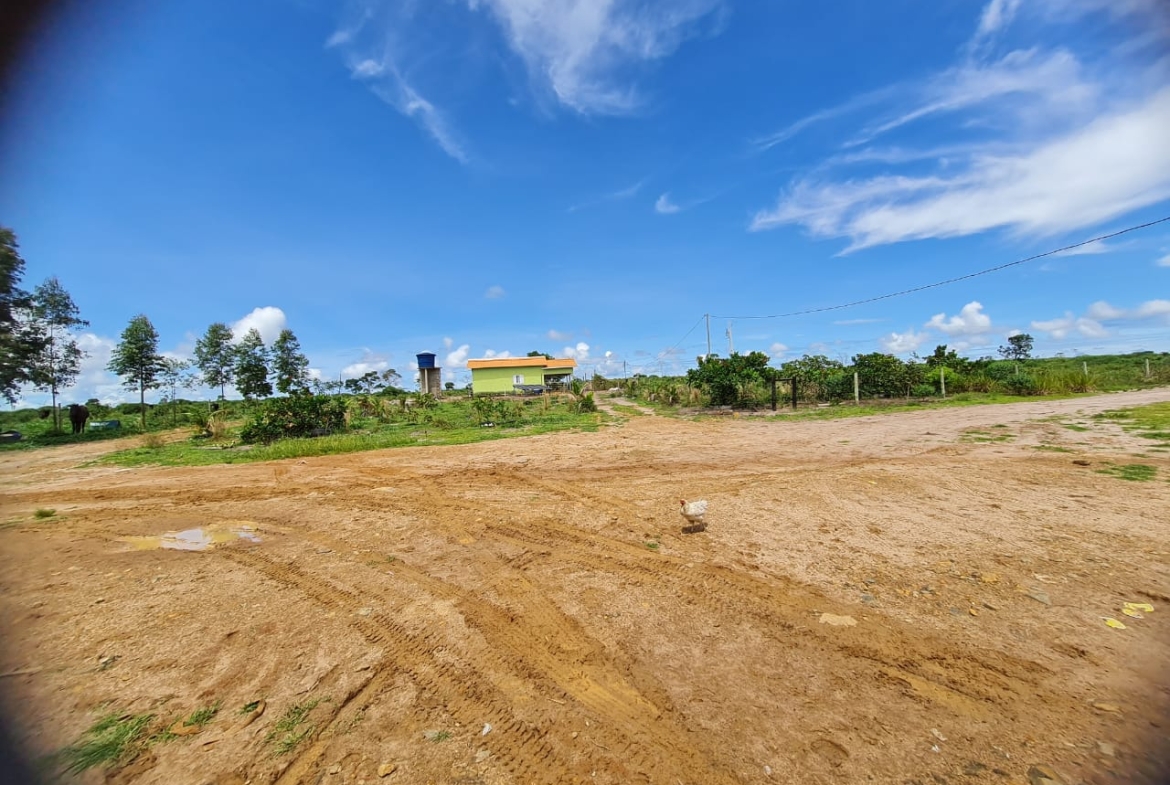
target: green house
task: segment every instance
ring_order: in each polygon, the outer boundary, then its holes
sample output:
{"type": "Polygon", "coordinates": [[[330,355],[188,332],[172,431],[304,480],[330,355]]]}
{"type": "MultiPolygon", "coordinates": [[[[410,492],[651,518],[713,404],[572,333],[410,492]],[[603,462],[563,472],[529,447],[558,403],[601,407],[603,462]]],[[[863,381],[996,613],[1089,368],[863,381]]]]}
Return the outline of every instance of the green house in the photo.
{"type": "Polygon", "coordinates": [[[473,394],[532,392],[566,387],[577,364],[573,359],[548,359],[544,357],[520,357],[513,358],[473,359],[466,364],[471,373],[473,394]]]}

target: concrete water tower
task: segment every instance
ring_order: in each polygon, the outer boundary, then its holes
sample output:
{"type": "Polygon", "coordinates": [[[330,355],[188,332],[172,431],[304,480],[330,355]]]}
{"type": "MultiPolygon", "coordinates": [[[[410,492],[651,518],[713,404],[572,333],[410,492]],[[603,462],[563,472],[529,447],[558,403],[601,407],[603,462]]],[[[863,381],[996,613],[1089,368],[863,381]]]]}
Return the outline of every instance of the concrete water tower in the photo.
{"type": "Polygon", "coordinates": [[[441,369],[435,365],[436,354],[427,352],[417,354],[417,361],[419,372],[419,391],[437,396],[442,392],[441,369]]]}

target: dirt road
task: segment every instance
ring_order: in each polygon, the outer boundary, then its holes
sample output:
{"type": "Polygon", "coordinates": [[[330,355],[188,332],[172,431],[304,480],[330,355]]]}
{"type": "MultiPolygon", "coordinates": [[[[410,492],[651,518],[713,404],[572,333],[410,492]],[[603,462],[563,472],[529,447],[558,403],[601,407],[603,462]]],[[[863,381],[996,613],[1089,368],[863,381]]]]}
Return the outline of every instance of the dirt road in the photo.
{"type": "MultiPolygon", "coordinates": [[[[200,733],[157,743],[111,781],[147,783],[921,783],[1037,783],[1044,772],[1070,783],[1154,782],[1155,753],[1166,747],[1170,645],[1170,455],[1088,414],[1170,398],[1170,389],[1080,399],[813,422],[737,419],[697,422],[638,416],[597,433],[558,434],[456,447],[406,449],[276,463],[175,469],[78,468],[113,444],[4,454],[0,461],[5,526],[0,529],[0,620],[4,633],[0,686],[19,709],[21,734],[38,754],[70,744],[104,711],[152,713],[157,728],[218,702],[221,710],[200,733]],[[684,535],[679,498],[709,500],[708,530],[684,535]],[[1158,467],[1153,482],[1128,482],[1097,470],[1133,462],[1158,467]],[[166,543],[205,550],[160,549],[165,531],[198,530],[166,543]],[[246,725],[240,707],[260,699],[265,713],[246,725]],[[1140,619],[1121,614],[1126,601],[1155,606],[1140,619]],[[54,508],[58,517],[36,521],[36,508],[54,508]]],[[[91,769],[80,782],[103,782],[103,772],[91,769]]]]}

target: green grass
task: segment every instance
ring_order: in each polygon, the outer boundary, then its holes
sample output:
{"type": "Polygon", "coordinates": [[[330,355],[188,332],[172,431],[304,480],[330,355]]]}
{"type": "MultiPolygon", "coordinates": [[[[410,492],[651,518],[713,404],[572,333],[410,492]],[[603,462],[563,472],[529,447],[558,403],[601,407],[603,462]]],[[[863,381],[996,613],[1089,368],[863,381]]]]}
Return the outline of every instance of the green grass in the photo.
{"type": "Polygon", "coordinates": [[[1066,423],[1062,426],[1069,430],[1076,432],[1085,432],[1091,430],[1088,426],[1072,423],[1066,423]]]}
{"type": "Polygon", "coordinates": [[[48,508],[38,508],[34,513],[34,518],[41,520],[52,518],[56,515],[56,510],[48,508]]]}
{"type": "Polygon", "coordinates": [[[1105,474],[1116,477],[1123,480],[1139,482],[1154,481],[1157,472],[1156,468],[1152,466],[1143,464],[1127,464],[1125,465],[1111,465],[1103,469],[1098,470],[1099,473],[1105,474]]]}
{"type": "MultiPolygon", "coordinates": [[[[996,434],[976,429],[971,429],[964,432],[960,439],[965,442],[980,443],[997,443],[1010,441],[1016,437],[1012,434],[1001,433],[996,434]]],[[[1005,426],[992,426],[995,427],[1007,427],[1005,426]]]]}
{"type": "Polygon", "coordinates": [[[452,733],[444,730],[443,731],[439,731],[433,734],[429,737],[431,741],[436,743],[448,740],[448,739],[452,738],[452,733]]]}
{"type": "Polygon", "coordinates": [[[660,543],[655,541],[648,541],[644,543],[647,548],[651,550],[657,551],[660,547],[660,543]]]}
{"type": "Polygon", "coordinates": [[[1158,442],[1157,447],[1170,447],[1170,403],[1157,403],[1131,409],[1107,411],[1095,416],[1099,419],[1116,422],[1125,430],[1137,436],[1158,442]]]}
{"type": "Polygon", "coordinates": [[[634,406],[621,404],[613,404],[612,408],[614,411],[624,415],[636,417],[641,416],[646,416],[645,412],[634,406]]]}
{"type": "Polygon", "coordinates": [[[131,467],[151,465],[172,466],[189,466],[281,460],[391,448],[431,445],[453,445],[571,430],[595,431],[608,417],[599,413],[578,413],[564,405],[541,406],[540,399],[524,403],[524,421],[514,426],[483,427],[472,423],[470,408],[464,401],[445,402],[434,412],[435,423],[428,425],[404,422],[381,423],[372,418],[354,418],[355,429],[351,432],[316,438],[286,439],[267,445],[211,445],[201,438],[175,442],[156,448],[140,447],[114,452],[93,462],[131,467]]]}
{"type": "Polygon", "coordinates": [[[1045,451],[1064,453],[1070,453],[1075,452],[1068,448],[1055,445],[1042,444],[1033,446],[1033,449],[1045,451]]]}
{"type": "Polygon", "coordinates": [[[772,416],[789,420],[816,420],[835,419],[893,413],[993,404],[1002,404],[1084,397],[1080,394],[1067,394],[1043,396],[1018,396],[995,393],[962,393],[946,399],[924,401],[897,399],[879,402],[872,401],[857,405],[850,402],[815,408],[801,408],[794,412],[790,410],[786,412],[782,409],[772,416]]]}
{"type": "Polygon", "coordinates": [[[72,774],[78,774],[99,765],[108,767],[131,761],[145,746],[144,733],[155,716],[150,714],[126,715],[111,713],[100,718],[88,729],[76,743],[63,749],[57,754],[57,758],[64,766],[65,771],[72,774]]]}
{"type": "Polygon", "coordinates": [[[321,702],[318,698],[291,705],[276,723],[266,738],[267,742],[276,742],[275,751],[277,755],[285,755],[289,753],[316,728],[312,725],[302,726],[306,724],[309,713],[321,702]]]}
{"type": "Polygon", "coordinates": [[[217,715],[223,701],[216,701],[213,705],[196,710],[183,721],[184,726],[201,728],[207,724],[217,715]]]}
{"type": "Polygon", "coordinates": [[[259,700],[253,701],[246,704],[240,709],[239,714],[244,715],[250,714],[258,709],[260,704],[259,700]]]}

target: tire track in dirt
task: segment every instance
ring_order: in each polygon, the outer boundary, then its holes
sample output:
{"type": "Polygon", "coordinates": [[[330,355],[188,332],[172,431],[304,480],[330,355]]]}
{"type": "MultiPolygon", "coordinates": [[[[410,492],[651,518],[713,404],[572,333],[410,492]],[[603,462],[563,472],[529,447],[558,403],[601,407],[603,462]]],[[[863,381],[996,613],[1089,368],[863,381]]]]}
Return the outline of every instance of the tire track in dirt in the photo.
{"type": "MultiPolygon", "coordinates": [[[[543,730],[514,716],[509,699],[479,673],[467,667],[459,667],[447,657],[433,656],[439,652],[447,652],[449,644],[431,631],[410,632],[380,611],[366,616],[357,615],[364,603],[357,594],[311,575],[292,565],[279,562],[253,549],[226,546],[216,552],[239,565],[254,569],[280,584],[298,590],[323,607],[354,614],[350,623],[370,643],[388,648],[386,660],[393,661],[395,670],[407,673],[424,691],[440,699],[445,710],[467,727],[476,727],[477,723],[490,722],[497,733],[490,742],[497,760],[520,782],[556,784],[576,781],[569,761],[565,760],[543,730]]],[[[317,755],[300,765],[295,761],[278,782],[287,785],[302,782],[320,755],[321,747],[310,747],[317,755]]],[[[382,684],[388,672],[383,666],[370,678],[370,696],[382,684]]],[[[336,713],[326,727],[316,733],[315,741],[336,723],[336,713]]]]}
{"type": "MultiPolygon", "coordinates": [[[[408,581],[430,596],[454,603],[466,623],[477,630],[496,652],[511,652],[506,664],[516,675],[536,684],[544,682],[558,700],[569,700],[593,713],[599,722],[589,732],[610,749],[622,749],[637,771],[656,771],[665,776],[685,777],[688,772],[707,771],[709,783],[736,781],[723,771],[710,751],[702,752],[702,738],[679,722],[666,690],[632,663],[622,661],[585,632],[578,622],[560,612],[547,597],[524,576],[520,568],[482,548],[476,555],[493,561],[492,587],[513,610],[504,609],[478,598],[476,593],[439,579],[402,561],[394,562],[394,577],[408,581]]],[[[386,599],[390,605],[398,601],[387,594],[384,583],[363,582],[361,592],[367,603],[373,594],[386,599]]],[[[314,532],[307,538],[338,553],[351,546],[330,536],[314,532]]],[[[451,513],[440,518],[458,520],[466,512],[459,504],[446,500],[433,502],[451,513]]],[[[468,532],[456,524],[452,534],[463,538],[468,532]]]]}

